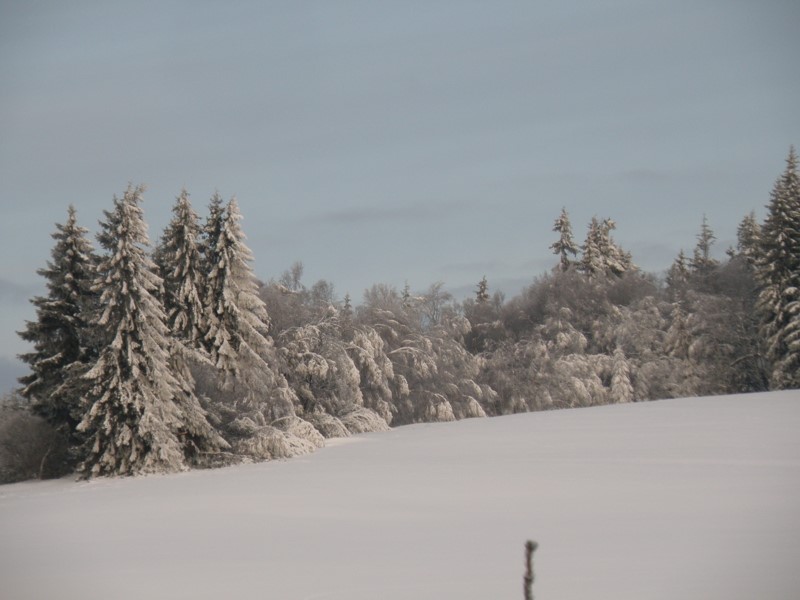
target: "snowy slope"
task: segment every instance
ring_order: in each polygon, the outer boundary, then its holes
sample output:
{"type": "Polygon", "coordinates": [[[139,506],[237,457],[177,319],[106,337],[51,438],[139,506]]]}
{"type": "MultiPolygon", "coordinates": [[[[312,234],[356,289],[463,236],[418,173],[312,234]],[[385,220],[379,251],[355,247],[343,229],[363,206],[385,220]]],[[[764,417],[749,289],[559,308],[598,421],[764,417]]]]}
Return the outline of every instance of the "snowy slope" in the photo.
{"type": "Polygon", "coordinates": [[[405,427],[337,442],[311,456],[285,461],[169,476],[74,483],[68,480],[0,486],[0,597],[7,599],[217,599],[240,598],[367,600],[384,599],[522,599],[523,541],[532,537],[541,544],[535,556],[536,600],[636,599],[800,599],[800,392],[778,393],[664,401],[405,427]]]}

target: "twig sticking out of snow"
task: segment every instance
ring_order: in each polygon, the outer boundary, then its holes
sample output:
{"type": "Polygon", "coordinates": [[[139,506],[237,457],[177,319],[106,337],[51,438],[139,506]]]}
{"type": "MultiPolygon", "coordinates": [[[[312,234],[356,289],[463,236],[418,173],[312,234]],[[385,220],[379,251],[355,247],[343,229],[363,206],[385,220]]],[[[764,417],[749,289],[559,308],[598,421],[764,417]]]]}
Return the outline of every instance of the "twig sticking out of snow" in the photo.
{"type": "Polygon", "coordinates": [[[532,587],[534,577],[532,563],[533,552],[537,549],[538,545],[535,541],[528,540],[525,545],[525,559],[526,569],[524,577],[524,596],[525,600],[533,600],[532,587]]]}

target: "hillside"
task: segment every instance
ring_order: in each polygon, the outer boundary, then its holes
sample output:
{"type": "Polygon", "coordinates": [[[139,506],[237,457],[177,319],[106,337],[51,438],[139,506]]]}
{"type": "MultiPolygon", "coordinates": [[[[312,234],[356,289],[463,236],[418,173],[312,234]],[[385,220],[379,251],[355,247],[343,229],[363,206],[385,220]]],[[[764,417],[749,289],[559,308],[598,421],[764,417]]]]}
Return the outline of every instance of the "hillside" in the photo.
{"type": "Polygon", "coordinates": [[[523,541],[537,539],[535,595],[538,600],[754,599],[800,597],[800,434],[800,391],[595,407],[398,428],[389,432],[331,441],[330,446],[304,458],[167,476],[74,482],[69,479],[0,486],[0,597],[17,600],[35,599],[260,598],[319,600],[428,599],[522,599],[523,541]]]}

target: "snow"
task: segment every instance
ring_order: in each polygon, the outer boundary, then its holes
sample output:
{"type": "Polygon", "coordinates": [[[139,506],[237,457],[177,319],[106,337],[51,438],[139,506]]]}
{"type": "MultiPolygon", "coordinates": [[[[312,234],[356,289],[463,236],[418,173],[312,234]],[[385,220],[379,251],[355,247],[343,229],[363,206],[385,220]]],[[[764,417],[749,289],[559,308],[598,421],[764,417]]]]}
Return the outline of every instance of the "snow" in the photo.
{"type": "Polygon", "coordinates": [[[607,598],[617,600],[798,598],[800,588],[800,391],[794,391],[597,407],[412,426],[334,441],[314,454],[295,459],[174,475],[75,482],[68,479],[0,486],[0,597],[12,599],[270,598],[315,600],[434,599],[522,599],[525,539],[536,539],[534,594],[537,600],[607,598]]]}

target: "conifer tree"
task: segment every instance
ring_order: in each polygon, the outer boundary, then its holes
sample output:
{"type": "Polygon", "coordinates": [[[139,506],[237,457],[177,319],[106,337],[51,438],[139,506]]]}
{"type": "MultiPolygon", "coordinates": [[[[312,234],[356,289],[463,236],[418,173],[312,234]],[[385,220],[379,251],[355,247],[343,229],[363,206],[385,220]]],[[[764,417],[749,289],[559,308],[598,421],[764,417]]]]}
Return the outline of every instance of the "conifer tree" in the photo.
{"type": "Polygon", "coordinates": [[[402,306],[407,309],[412,307],[413,301],[411,294],[410,287],[407,280],[404,285],[403,289],[401,293],[402,306]]]}
{"type": "Polygon", "coordinates": [[[559,239],[550,246],[554,254],[560,255],[559,264],[558,268],[562,271],[567,271],[573,263],[574,259],[578,252],[578,248],[573,239],[572,227],[566,209],[562,208],[560,216],[556,219],[553,227],[553,231],[559,233],[559,239]]]}
{"type": "Polygon", "coordinates": [[[599,221],[597,217],[593,217],[588,227],[586,240],[582,248],[583,254],[579,269],[590,277],[615,275],[620,276],[635,268],[630,254],[624,251],[616,244],[611,236],[611,231],[616,228],[615,222],[609,218],[599,221]]]}
{"type": "Polygon", "coordinates": [[[670,290],[674,293],[682,296],[686,290],[689,280],[690,273],[687,258],[682,248],[678,256],[670,267],[667,273],[666,280],[670,290]]]}
{"type": "Polygon", "coordinates": [[[174,216],[162,235],[161,242],[153,257],[163,280],[163,299],[168,325],[173,335],[192,348],[199,348],[202,344],[202,338],[208,329],[207,310],[203,303],[204,284],[202,262],[199,241],[200,232],[199,217],[193,209],[186,190],[182,190],[173,208],[174,216]]]}
{"type": "Polygon", "coordinates": [[[748,264],[755,265],[758,261],[758,256],[760,249],[761,227],[756,218],[754,210],[742,220],[737,229],[737,251],[740,256],[744,257],[748,264]]]}
{"type": "Polygon", "coordinates": [[[488,291],[488,283],[485,275],[478,284],[478,288],[476,292],[476,302],[479,304],[485,304],[489,302],[490,298],[488,291]]]}
{"type": "Polygon", "coordinates": [[[766,219],[761,231],[760,253],[757,263],[757,275],[761,288],[758,301],[762,322],[762,335],[766,344],[766,355],[771,366],[770,386],[774,389],[800,388],[800,178],[797,172],[797,156],[792,146],[786,161],[786,168],[773,187],[766,219]]]}
{"type": "Polygon", "coordinates": [[[251,251],[245,244],[245,237],[239,223],[241,217],[236,200],[232,199],[222,211],[216,195],[211,204],[209,218],[206,228],[206,256],[209,269],[206,281],[205,304],[209,309],[209,326],[205,336],[206,345],[213,363],[225,375],[229,387],[235,378],[251,379],[260,372],[271,370],[264,358],[272,351],[272,344],[268,337],[269,319],[265,304],[258,295],[258,285],[250,266],[253,257],[251,251]]]}
{"type": "Polygon", "coordinates": [[[616,244],[611,235],[611,231],[616,229],[616,224],[611,218],[605,218],[600,227],[601,235],[599,239],[601,254],[604,258],[606,274],[611,274],[620,276],[634,268],[631,255],[616,244]]]}
{"type": "Polygon", "coordinates": [[[51,262],[37,272],[47,280],[48,295],[36,297],[31,300],[36,308],[37,319],[26,323],[25,331],[19,332],[20,337],[34,345],[34,350],[19,357],[30,366],[31,373],[19,379],[22,384],[21,394],[32,402],[33,410],[62,432],[73,434],[81,418],[80,399],[84,385],[82,378],[96,352],[86,323],[97,297],[91,289],[96,258],[90,243],[85,237],[87,230],[77,224],[76,209],[70,205],[66,223],[56,225],[57,231],[51,235],[56,242],[51,252],[51,262]]]}
{"type": "Polygon", "coordinates": [[[719,261],[711,257],[710,252],[711,247],[716,239],[708,223],[706,215],[703,216],[700,233],[697,236],[697,243],[695,247],[690,265],[693,272],[702,276],[708,275],[711,271],[719,265],[719,261]]]}
{"type": "Polygon", "coordinates": [[[630,375],[630,367],[627,359],[622,349],[617,347],[612,356],[612,374],[610,394],[610,401],[613,403],[625,403],[633,401],[634,397],[634,391],[630,375]]]}
{"type": "Polygon", "coordinates": [[[97,239],[106,253],[99,261],[94,289],[101,293],[99,310],[92,325],[101,339],[102,349],[95,363],[85,376],[92,385],[85,398],[88,408],[78,428],[87,435],[85,459],[79,467],[84,476],[121,475],[176,471],[185,468],[186,452],[193,453],[197,448],[218,448],[218,438],[205,420],[201,409],[184,382],[171,371],[169,363],[171,344],[162,306],[156,295],[163,285],[145,251],[149,242],[140,204],[144,187],[129,186],[122,199],[114,197],[114,210],[106,212],[97,239]]]}
{"type": "Polygon", "coordinates": [[[593,217],[589,224],[585,241],[582,247],[582,257],[580,265],[580,270],[591,277],[597,276],[605,272],[605,266],[602,254],[602,233],[600,223],[597,217],[593,217]]]}

